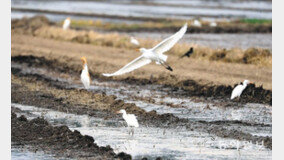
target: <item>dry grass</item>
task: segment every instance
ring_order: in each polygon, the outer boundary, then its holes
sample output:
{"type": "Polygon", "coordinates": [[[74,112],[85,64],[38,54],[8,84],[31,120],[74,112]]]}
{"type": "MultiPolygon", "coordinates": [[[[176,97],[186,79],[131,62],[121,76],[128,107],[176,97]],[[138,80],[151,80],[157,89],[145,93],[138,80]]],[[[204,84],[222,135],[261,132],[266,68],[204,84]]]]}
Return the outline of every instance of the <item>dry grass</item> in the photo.
{"type": "MultiPolygon", "coordinates": [[[[90,44],[98,46],[103,46],[127,49],[133,49],[137,47],[130,43],[130,37],[116,33],[109,33],[103,34],[92,31],[80,30],[81,31],[73,30],[62,30],[61,27],[52,26],[46,17],[34,17],[29,19],[13,20],[12,23],[12,34],[27,34],[35,36],[65,41],[69,41],[81,43],[90,44]]],[[[180,56],[187,51],[188,47],[194,47],[195,51],[191,58],[196,59],[214,61],[220,61],[230,63],[235,63],[252,64],[261,66],[272,67],[272,55],[270,50],[257,48],[252,48],[245,50],[234,48],[229,50],[221,49],[214,49],[207,47],[201,46],[194,44],[184,44],[178,43],[167,53],[171,55],[175,55],[180,56]]],[[[179,29],[184,22],[178,21],[152,22],[146,22],[138,25],[136,24],[121,24],[103,23],[100,21],[72,21],[72,23],[78,22],[79,24],[99,26],[104,28],[119,27],[124,27],[124,25],[137,26],[138,27],[161,28],[166,27],[179,29]]],[[[141,45],[146,48],[152,48],[154,45],[159,43],[159,41],[150,39],[138,39],[141,45]]],[[[223,22],[223,25],[228,25],[231,23],[223,22]]],[[[238,26],[242,25],[241,21],[235,23],[241,23],[238,26]]],[[[207,22],[203,22],[204,24],[209,23],[207,22]]],[[[189,24],[193,22],[190,20],[189,24]]]]}
{"type": "MultiPolygon", "coordinates": [[[[207,47],[197,45],[193,44],[186,44],[178,43],[168,52],[168,54],[180,56],[185,53],[190,46],[193,46],[195,50],[194,55],[193,53],[192,58],[196,59],[214,61],[220,61],[230,63],[235,63],[252,64],[271,67],[272,65],[272,55],[270,50],[266,49],[256,48],[252,48],[245,50],[234,48],[229,50],[223,49],[214,49],[207,47]]],[[[34,33],[35,36],[54,39],[59,40],[76,42],[81,43],[90,44],[98,46],[105,46],[119,48],[131,49],[135,49],[137,47],[130,43],[130,37],[116,33],[108,33],[104,34],[91,31],[62,30],[61,28],[57,27],[44,26],[36,30],[34,33]]],[[[139,38],[140,45],[146,48],[150,48],[159,43],[160,42],[156,40],[144,39],[139,38]]]]}
{"type": "MultiPolygon", "coordinates": [[[[174,20],[154,21],[150,21],[138,23],[119,23],[103,22],[100,20],[71,20],[71,26],[77,28],[90,28],[111,31],[125,31],[129,32],[134,31],[171,31],[173,32],[182,26],[186,21],[191,28],[188,32],[194,33],[198,32],[223,33],[253,33],[251,32],[257,33],[261,32],[270,33],[272,32],[272,21],[266,20],[258,20],[258,21],[251,19],[242,19],[244,20],[239,20],[231,22],[223,21],[217,21],[217,27],[210,27],[210,22],[202,20],[199,20],[203,27],[196,27],[193,25],[193,20],[184,21],[178,20],[174,20]]],[[[62,26],[62,21],[58,25],[62,26]]]]}

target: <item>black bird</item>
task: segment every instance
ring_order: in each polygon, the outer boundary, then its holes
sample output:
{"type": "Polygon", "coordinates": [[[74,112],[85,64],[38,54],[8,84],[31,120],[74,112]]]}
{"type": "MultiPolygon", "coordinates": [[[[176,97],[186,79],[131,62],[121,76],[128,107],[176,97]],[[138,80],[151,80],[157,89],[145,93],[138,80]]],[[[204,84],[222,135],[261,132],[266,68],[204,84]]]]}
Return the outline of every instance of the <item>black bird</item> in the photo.
{"type": "Polygon", "coordinates": [[[193,47],[191,47],[188,52],[187,52],[183,55],[179,58],[181,58],[186,57],[184,56],[190,57],[190,56],[193,52],[193,47]]]}

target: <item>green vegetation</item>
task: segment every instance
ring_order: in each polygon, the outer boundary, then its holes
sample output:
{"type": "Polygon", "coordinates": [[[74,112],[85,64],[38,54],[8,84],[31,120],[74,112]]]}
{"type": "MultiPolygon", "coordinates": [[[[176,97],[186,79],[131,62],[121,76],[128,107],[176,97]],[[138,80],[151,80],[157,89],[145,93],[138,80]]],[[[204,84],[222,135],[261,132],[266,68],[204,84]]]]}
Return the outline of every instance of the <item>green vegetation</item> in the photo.
{"type": "Polygon", "coordinates": [[[268,19],[241,19],[240,21],[241,23],[256,24],[272,24],[272,20],[268,19]]]}

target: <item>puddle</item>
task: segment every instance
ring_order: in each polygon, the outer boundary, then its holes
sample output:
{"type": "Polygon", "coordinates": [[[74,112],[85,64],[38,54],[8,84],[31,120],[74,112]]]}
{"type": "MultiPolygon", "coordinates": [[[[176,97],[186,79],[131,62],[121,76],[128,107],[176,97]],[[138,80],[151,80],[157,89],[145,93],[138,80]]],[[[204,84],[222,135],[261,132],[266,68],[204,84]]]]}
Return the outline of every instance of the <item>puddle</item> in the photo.
{"type": "Polygon", "coordinates": [[[67,125],[72,130],[78,130],[84,135],[89,135],[95,138],[95,143],[101,146],[110,145],[114,150],[117,153],[122,151],[132,155],[135,160],[144,157],[152,159],[155,157],[161,157],[167,159],[271,159],[272,154],[271,150],[267,149],[260,144],[252,144],[248,142],[221,138],[204,133],[201,133],[193,131],[189,131],[182,127],[176,129],[154,128],[140,125],[140,128],[135,128],[135,133],[133,137],[128,134],[128,129],[122,119],[116,120],[105,120],[85,115],[80,115],[70,114],[32,106],[28,106],[17,104],[12,104],[12,106],[21,109],[16,115],[25,115],[29,119],[36,118],[34,117],[42,116],[53,125],[67,125]]]}

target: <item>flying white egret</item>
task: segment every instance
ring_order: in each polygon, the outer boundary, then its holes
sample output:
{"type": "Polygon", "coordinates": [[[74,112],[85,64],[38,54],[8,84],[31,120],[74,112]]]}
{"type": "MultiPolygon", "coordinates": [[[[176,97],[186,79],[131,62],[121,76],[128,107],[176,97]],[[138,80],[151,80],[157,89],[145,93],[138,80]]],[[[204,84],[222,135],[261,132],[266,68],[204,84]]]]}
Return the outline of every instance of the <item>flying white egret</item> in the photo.
{"type": "Polygon", "coordinates": [[[249,80],[244,80],[244,82],[243,83],[236,86],[233,90],[231,96],[231,100],[237,97],[241,97],[240,96],[245,88],[246,88],[249,83],[250,83],[249,80]]]}
{"type": "Polygon", "coordinates": [[[62,27],[63,27],[63,30],[69,29],[71,21],[71,19],[69,17],[65,19],[62,27]]]}
{"type": "Polygon", "coordinates": [[[203,25],[200,23],[201,22],[195,19],[193,23],[193,26],[200,27],[203,25]]]}
{"type": "Polygon", "coordinates": [[[89,89],[91,80],[88,70],[87,61],[85,57],[81,57],[82,62],[83,64],[83,68],[81,74],[81,81],[83,84],[85,88],[85,89],[89,89]]]}
{"type": "Polygon", "coordinates": [[[126,122],[129,128],[130,126],[131,128],[131,132],[133,136],[134,133],[134,128],[132,127],[137,127],[135,128],[139,127],[139,125],[135,115],[133,114],[127,114],[125,110],[123,109],[122,109],[116,113],[120,113],[124,114],[122,116],[123,118],[126,122]]]}
{"type": "Polygon", "coordinates": [[[131,43],[138,46],[140,45],[139,41],[133,37],[131,37],[130,40],[131,43]]]}
{"type": "Polygon", "coordinates": [[[155,61],[157,65],[158,64],[162,65],[167,69],[171,71],[172,71],[172,68],[166,63],[167,57],[167,56],[163,54],[165,52],[169,50],[176,44],[179,39],[181,39],[186,32],[187,28],[187,23],[185,23],[183,27],[177,32],[173,35],[164,40],[154,47],[150,49],[140,48],[139,51],[143,54],[131,62],[129,63],[119,70],[113,73],[109,74],[104,73],[103,75],[108,77],[111,76],[115,76],[124,74],[132,71],[150,63],[153,61],[155,61]]]}

